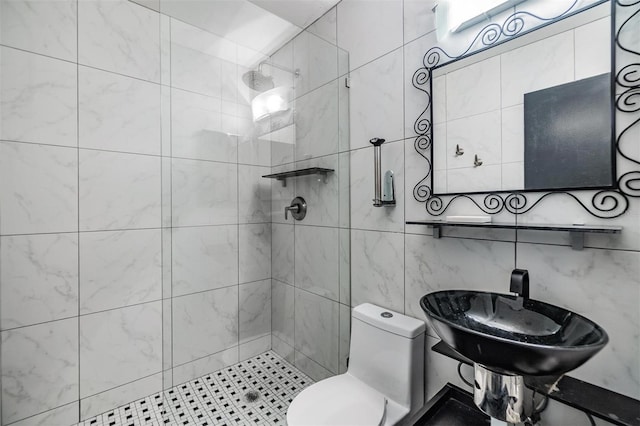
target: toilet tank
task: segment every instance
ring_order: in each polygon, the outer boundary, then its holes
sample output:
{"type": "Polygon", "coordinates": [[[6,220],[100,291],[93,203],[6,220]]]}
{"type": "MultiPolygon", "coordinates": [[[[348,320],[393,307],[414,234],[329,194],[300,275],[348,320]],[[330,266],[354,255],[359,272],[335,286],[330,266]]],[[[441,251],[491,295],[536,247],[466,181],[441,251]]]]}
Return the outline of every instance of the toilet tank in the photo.
{"type": "Polygon", "coordinates": [[[352,315],[352,327],[348,373],[377,390],[399,404],[409,408],[411,413],[422,407],[424,400],[424,340],[425,322],[371,304],[365,303],[354,308],[352,315]]]}

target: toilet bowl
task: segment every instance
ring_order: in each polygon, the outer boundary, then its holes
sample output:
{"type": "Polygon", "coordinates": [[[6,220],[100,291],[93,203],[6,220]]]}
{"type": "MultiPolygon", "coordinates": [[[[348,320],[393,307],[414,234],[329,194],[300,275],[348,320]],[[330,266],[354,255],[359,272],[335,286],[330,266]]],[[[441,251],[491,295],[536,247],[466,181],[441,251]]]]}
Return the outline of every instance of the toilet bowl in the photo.
{"type": "Polygon", "coordinates": [[[423,404],[424,340],[425,322],[366,303],[353,308],[349,366],[347,372],[318,382],[303,390],[291,403],[287,412],[287,425],[292,426],[387,426],[395,425],[419,409],[423,404]]]}

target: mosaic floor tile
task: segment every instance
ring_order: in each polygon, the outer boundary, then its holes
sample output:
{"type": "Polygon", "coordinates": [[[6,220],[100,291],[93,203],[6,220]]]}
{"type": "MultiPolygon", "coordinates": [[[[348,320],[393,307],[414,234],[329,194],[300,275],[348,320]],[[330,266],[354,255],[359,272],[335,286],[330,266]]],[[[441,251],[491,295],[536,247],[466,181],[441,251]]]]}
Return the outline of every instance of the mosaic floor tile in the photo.
{"type": "Polygon", "coordinates": [[[253,425],[286,425],[286,411],[293,398],[306,387],[313,383],[311,379],[271,350],[257,356],[174,387],[163,392],[146,397],[81,422],[77,426],[127,426],[150,425],[216,426],[253,425]]]}

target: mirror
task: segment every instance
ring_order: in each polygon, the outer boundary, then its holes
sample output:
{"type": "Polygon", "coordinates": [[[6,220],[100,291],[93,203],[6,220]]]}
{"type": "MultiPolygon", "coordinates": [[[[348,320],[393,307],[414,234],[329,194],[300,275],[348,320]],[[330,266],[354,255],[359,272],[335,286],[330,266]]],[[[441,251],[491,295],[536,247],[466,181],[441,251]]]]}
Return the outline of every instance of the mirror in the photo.
{"type": "Polygon", "coordinates": [[[613,99],[611,85],[611,5],[606,2],[493,47],[433,68],[431,81],[433,136],[432,152],[433,166],[433,191],[435,195],[508,191],[527,191],[610,188],[615,185],[615,160],[613,121],[613,99]]]}

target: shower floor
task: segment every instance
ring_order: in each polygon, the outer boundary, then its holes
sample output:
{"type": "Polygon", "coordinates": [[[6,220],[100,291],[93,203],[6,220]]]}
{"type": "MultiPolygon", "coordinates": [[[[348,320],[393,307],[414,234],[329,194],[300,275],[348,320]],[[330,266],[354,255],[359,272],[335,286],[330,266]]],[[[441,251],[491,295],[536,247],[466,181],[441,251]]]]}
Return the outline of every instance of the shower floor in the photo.
{"type": "Polygon", "coordinates": [[[306,387],[313,383],[311,379],[271,350],[254,357],[172,388],[161,393],[157,393],[83,421],[77,426],[127,426],[150,425],[193,425],[202,426],[225,425],[286,425],[286,411],[293,398],[306,387]]]}

